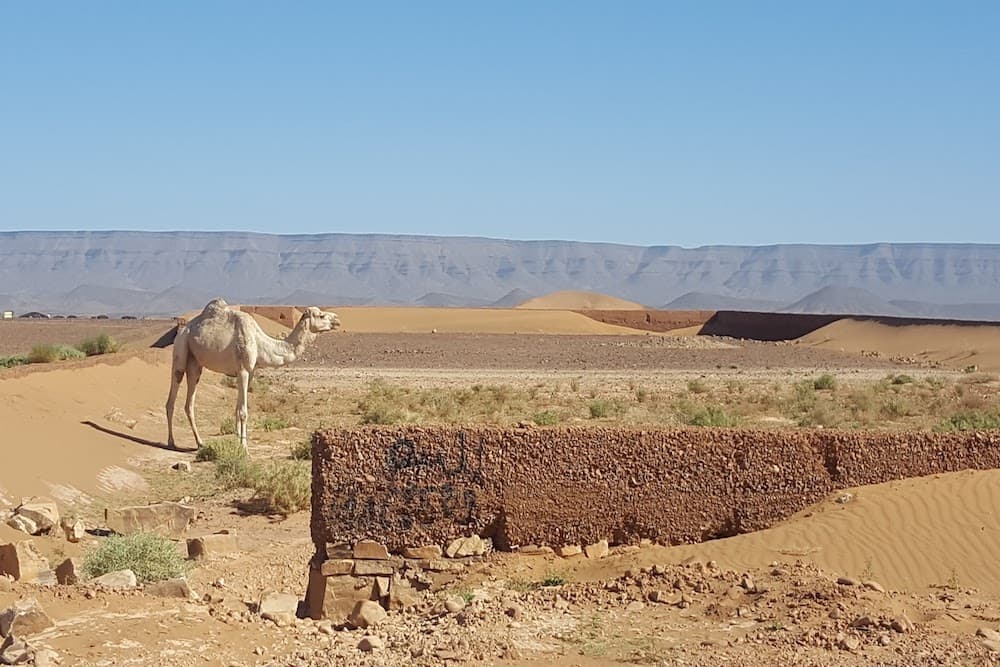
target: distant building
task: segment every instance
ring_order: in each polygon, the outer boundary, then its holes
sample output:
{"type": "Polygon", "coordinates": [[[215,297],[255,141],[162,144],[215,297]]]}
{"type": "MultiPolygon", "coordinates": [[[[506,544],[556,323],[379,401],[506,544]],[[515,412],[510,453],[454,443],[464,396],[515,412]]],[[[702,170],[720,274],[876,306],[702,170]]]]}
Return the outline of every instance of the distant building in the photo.
{"type": "Polygon", "coordinates": [[[4,310],[3,312],[2,310],[2,317],[0,317],[0,319],[6,320],[13,319],[14,315],[13,311],[8,310],[4,310]]]}

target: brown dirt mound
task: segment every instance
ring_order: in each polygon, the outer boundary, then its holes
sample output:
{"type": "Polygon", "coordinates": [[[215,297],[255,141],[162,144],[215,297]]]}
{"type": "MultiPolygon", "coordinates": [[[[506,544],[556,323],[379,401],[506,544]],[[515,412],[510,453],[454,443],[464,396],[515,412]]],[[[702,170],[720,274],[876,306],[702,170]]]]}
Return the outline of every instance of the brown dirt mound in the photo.
{"type": "Polygon", "coordinates": [[[531,299],[517,306],[518,309],[567,310],[579,311],[584,310],[645,310],[647,306],[633,302],[607,295],[592,292],[569,290],[565,290],[552,293],[548,295],[531,299]]]}

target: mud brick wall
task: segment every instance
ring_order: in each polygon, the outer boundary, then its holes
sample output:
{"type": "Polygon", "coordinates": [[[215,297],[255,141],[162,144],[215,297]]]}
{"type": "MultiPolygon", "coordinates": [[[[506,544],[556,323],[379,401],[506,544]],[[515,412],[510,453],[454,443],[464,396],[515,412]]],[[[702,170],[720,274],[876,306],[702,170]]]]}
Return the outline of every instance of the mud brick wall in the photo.
{"type": "Polygon", "coordinates": [[[668,544],[692,542],[766,528],[821,499],[835,489],[961,469],[1000,467],[1000,434],[863,433],[824,431],[779,432],[726,429],[633,429],[594,427],[512,428],[474,427],[369,427],[320,431],[313,435],[313,493],[312,536],[319,552],[329,543],[374,539],[395,550],[428,544],[444,545],[455,537],[475,533],[493,538],[495,546],[588,544],[604,539],[623,544],[645,538],[668,544]]]}

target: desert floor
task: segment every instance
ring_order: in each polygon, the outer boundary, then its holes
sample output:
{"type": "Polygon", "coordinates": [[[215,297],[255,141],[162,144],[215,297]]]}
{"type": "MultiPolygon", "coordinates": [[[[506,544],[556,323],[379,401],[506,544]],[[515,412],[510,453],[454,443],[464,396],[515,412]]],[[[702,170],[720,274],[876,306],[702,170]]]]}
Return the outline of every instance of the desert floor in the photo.
{"type": "MultiPolygon", "coordinates": [[[[228,529],[238,537],[239,552],[193,564],[187,576],[199,599],[159,598],[140,590],[110,593],[87,584],[52,586],[0,582],[0,611],[19,599],[36,598],[57,625],[28,640],[57,651],[64,665],[292,665],[387,664],[607,665],[616,664],[712,665],[993,664],[1000,621],[1000,471],[971,471],[846,490],[768,530],[691,546],[619,546],[602,560],[492,553],[410,612],[393,614],[374,631],[386,644],[371,655],[356,649],[363,631],[334,629],[307,620],[281,627],[252,613],[264,591],[304,592],[311,546],[307,510],[284,515],[262,513],[251,501],[252,490],[220,488],[212,461],[197,462],[180,404],[174,422],[182,452],[163,448],[170,350],[147,347],[171,327],[168,321],[0,322],[0,356],[27,352],[37,342],[71,342],[105,331],[127,342],[124,352],[83,360],[0,369],[1,511],[29,495],[47,495],[93,530],[77,545],[58,535],[29,538],[54,566],[102,543],[103,508],[182,498],[199,509],[192,536],[228,529]],[[443,612],[444,600],[458,596],[468,605],[460,614],[443,612]],[[190,474],[170,469],[179,460],[193,463],[190,474]],[[671,602],[650,602],[648,593],[658,590],[671,602]]],[[[569,312],[524,311],[534,319],[498,322],[462,312],[449,322],[440,311],[407,333],[389,331],[403,314],[362,309],[366,319],[345,312],[343,332],[323,335],[300,362],[261,373],[251,399],[251,452],[256,460],[285,460],[320,426],[353,425],[366,421],[423,422],[690,424],[711,405],[733,423],[762,428],[848,428],[919,430],[938,428],[957,414],[996,411],[1000,382],[985,363],[972,372],[959,342],[932,332],[827,331],[797,342],[775,343],[623,333],[569,312]],[[455,400],[471,393],[491,396],[487,402],[455,400]]],[[[223,438],[237,394],[226,378],[207,371],[198,390],[198,421],[207,439],[223,438]]],[[[0,523],[0,545],[27,536],[0,523]]],[[[981,358],[989,359],[988,338],[982,333],[981,358]]]]}

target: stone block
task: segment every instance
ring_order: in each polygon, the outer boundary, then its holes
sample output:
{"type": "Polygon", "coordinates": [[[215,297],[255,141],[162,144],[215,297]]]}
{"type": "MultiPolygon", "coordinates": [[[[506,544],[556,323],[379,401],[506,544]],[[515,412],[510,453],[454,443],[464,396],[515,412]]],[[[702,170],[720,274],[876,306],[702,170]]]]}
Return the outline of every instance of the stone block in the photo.
{"type": "Polygon", "coordinates": [[[140,532],[157,534],[172,539],[181,539],[195,519],[196,513],[195,508],[178,503],[167,502],[150,505],[119,508],[109,508],[105,510],[105,525],[114,532],[123,535],[129,535],[140,532]]]}

